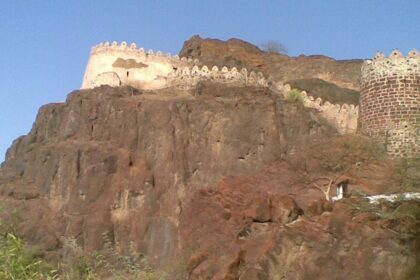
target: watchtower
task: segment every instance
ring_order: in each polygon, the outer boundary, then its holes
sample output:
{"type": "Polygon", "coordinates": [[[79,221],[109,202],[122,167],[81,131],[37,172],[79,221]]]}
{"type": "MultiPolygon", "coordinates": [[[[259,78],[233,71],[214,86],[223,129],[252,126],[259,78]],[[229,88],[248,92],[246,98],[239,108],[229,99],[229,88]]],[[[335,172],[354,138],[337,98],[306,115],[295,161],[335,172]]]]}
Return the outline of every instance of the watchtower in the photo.
{"type": "Polygon", "coordinates": [[[399,50],[393,50],[389,57],[385,57],[383,53],[377,53],[373,59],[365,61],[362,67],[362,72],[359,119],[361,132],[367,135],[374,136],[384,144],[388,153],[393,156],[398,156],[411,157],[420,155],[420,55],[418,51],[414,49],[405,57],[399,50]]]}

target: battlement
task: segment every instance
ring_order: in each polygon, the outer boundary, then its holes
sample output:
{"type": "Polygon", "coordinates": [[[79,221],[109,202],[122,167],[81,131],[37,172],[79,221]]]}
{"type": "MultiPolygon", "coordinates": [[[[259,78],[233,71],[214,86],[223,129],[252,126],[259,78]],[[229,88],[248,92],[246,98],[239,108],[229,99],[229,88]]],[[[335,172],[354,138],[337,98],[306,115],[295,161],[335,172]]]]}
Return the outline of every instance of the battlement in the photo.
{"type": "Polygon", "coordinates": [[[200,68],[196,65],[200,61],[189,58],[179,58],[177,55],[165,54],[159,51],[155,52],[152,50],[146,51],[142,48],[138,48],[135,43],[127,44],[125,41],[119,44],[115,41],[111,43],[107,42],[98,44],[92,48],[82,85],[82,89],[87,88],[91,88],[105,84],[113,86],[129,85],[137,88],[146,89],[157,89],[172,86],[184,88],[189,88],[194,86],[201,80],[209,80],[221,83],[241,85],[268,86],[268,82],[264,77],[262,73],[248,72],[246,68],[239,71],[234,67],[231,70],[226,67],[219,69],[216,65],[210,69],[206,66],[200,68]]]}
{"type": "Polygon", "coordinates": [[[164,60],[169,60],[177,63],[178,61],[197,64],[199,62],[198,59],[185,58],[185,57],[181,58],[177,55],[172,55],[169,53],[164,54],[163,52],[159,51],[149,50],[146,52],[144,48],[140,48],[134,43],[129,44],[124,41],[119,44],[115,41],[111,42],[113,43],[107,42],[101,43],[92,47],[91,51],[91,55],[95,55],[100,54],[114,52],[126,53],[135,57],[140,57],[146,60],[157,60],[155,61],[164,60]]]}
{"type": "MultiPolygon", "coordinates": [[[[289,86],[285,86],[270,81],[260,72],[250,72],[243,67],[240,71],[235,67],[220,67],[196,66],[200,61],[189,58],[180,58],[176,55],[164,54],[159,51],[155,52],[151,50],[146,52],[143,48],[138,48],[135,43],[128,44],[125,42],[119,43],[115,42],[107,42],[98,44],[92,48],[82,85],[82,89],[96,87],[102,85],[118,86],[127,85],[142,89],[157,89],[169,87],[176,87],[184,89],[194,88],[201,81],[211,81],[228,85],[239,86],[270,87],[279,92],[285,92],[289,86]]],[[[303,92],[303,102],[306,107],[314,108],[341,133],[355,133],[357,126],[358,106],[349,105],[335,105],[312,97],[303,92]]]]}
{"type": "Polygon", "coordinates": [[[225,66],[220,69],[216,66],[213,66],[210,70],[206,65],[199,68],[196,64],[196,66],[179,68],[168,76],[168,84],[171,86],[187,87],[194,86],[200,81],[204,80],[208,80],[220,83],[239,85],[246,85],[268,87],[268,82],[261,72],[256,73],[252,71],[249,73],[247,69],[243,67],[239,72],[235,66],[229,69],[225,66]]]}
{"type": "MultiPolygon", "coordinates": [[[[315,99],[302,92],[304,106],[315,109],[342,134],[356,132],[360,113],[361,131],[369,135],[387,135],[384,142],[390,142],[388,150],[395,155],[400,154],[405,155],[415,151],[420,154],[419,122],[420,118],[420,53],[416,50],[411,50],[407,56],[403,56],[398,50],[394,50],[389,57],[385,57],[382,53],[378,53],[372,60],[365,61],[362,68],[362,90],[360,100],[360,107],[346,104],[338,105],[323,101],[319,98],[315,99]]],[[[238,70],[237,68],[197,66],[199,61],[151,50],[147,51],[133,43],[106,42],[97,45],[92,48],[82,85],[82,89],[96,87],[102,85],[118,86],[127,85],[141,89],[158,89],[170,87],[189,88],[196,86],[199,81],[207,80],[230,85],[266,87],[270,86],[280,92],[287,92],[287,86],[279,85],[265,78],[262,73],[249,72],[245,69],[238,70]]]]}
{"type": "Polygon", "coordinates": [[[156,51],[150,50],[146,52],[143,48],[138,48],[135,43],[127,44],[126,42],[118,43],[114,41],[111,43],[107,42],[98,44],[92,48],[82,84],[82,89],[94,87],[105,84],[113,86],[129,85],[137,88],[148,89],[159,89],[167,86],[166,79],[170,73],[179,68],[190,66],[199,61],[185,58],[180,58],[176,55],[164,54],[160,51],[156,51]]]}
{"type": "Polygon", "coordinates": [[[394,75],[411,75],[420,73],[420,52],[414,49],[409,52],[407,56],[404,56],[398,49],[394,49],[391,53],[387,58],[382,52],[377,52],[372,60],[366,60],[363,64],[361,72],[362,82],[363,83],[368,80],[379,79],[394,75]]]}

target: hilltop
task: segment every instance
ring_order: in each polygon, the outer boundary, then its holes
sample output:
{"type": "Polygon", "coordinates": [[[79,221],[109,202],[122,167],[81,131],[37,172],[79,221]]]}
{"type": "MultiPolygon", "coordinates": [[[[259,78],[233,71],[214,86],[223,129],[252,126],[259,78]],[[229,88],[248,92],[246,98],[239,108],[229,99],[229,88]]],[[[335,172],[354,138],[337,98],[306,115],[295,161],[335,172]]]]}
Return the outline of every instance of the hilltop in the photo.
{"type": "Polygon", "coordinates": [[[245,67],[250,71],[261,72],[274,80],[279,82],[292,84],[296,87],[308,91],[314,96],[324,97],[325,100],[334,103],[350,103],[354,104],[358,102],[358,92],[360,89],[360,71],[363,61],[362,59],[346,60],[336,60],[327,56],[319,55],[291,57],[285,54],[268,52],[264,52],[256,46],[244,41],[237,39],[230,39],[226,41],[215,39],[203,39],[197,35],[185,41],[179,55],[199,60],[201,64],[211,66],[215,65],[219,67],[226,66],[245,67]],[[335,96],[330,99],[331,93],[335,96]]]}
{"type": "MultiPolygon", "coordinates": [[[[352,133],[343,135],[315,108],[304,106],[309,101],[293,100],[275,87],[256,83],[229,84],[209,79],[197,81],[187,88],[173,86],[161,89],[141,89],[129,86],[100,86],[73,91],[63,103],[47,104],[41,108],[30,132],[14,141],[0,169],[0,200],[4,210],[1,215],[3,221],[12,224],[17,234],[39,249],[47,261],[66,263],[70,260],[80,266],[94,268],[99,279],[112,279],[105,261],[100,262],[94,257],[99,253],[123,273],[125,279],[138,279],[138,269],[151,269],[166,272],[168,279],[415,279],[419,261],[419,201],[401,198],[393,202],[370,203],[369,197],[380,194],[399,193],[418,190],[418,162],[393,159],[386,154],[382,145],[367,137],[352,133]],[[347,189],[344,199],[332,200],[341,185],[347,189]]],[[[323,56],[290,57],[283,55],[266,53],[249,43],[236,39],[225,41],[193,37],[185,43],[180,55],[199,60],[200,65],[245,68],[251,71],[260,71],[270,80],[285,82],[332,103],[357,105],[361,60],[339,61],[323,56]]]]}

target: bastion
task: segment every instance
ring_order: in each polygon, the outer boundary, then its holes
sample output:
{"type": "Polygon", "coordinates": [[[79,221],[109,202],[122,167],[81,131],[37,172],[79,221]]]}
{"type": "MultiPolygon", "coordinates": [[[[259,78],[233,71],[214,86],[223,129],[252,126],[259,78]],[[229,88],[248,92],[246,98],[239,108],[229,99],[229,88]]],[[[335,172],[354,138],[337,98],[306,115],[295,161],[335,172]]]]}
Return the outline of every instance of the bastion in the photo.
{"type": "Polygon", "coordinates": [[[125,42],[119,44],[115,41],[110,44],[110,42],[102,43],[92,48],[81,87],[83,89],[93,88],[102,85],[118,86],[125,85],[129,85],[137,88],[148,89],[156,89],[166,87],[166,77],[172,72],[178,69],[192,64],[193,60],[181,59],[177,56],[173,56],[169,54],[164,54],[159,51],[155,52],[151,50],[147,52],[142,48],[137,48],[136,44],[133,43],[129,45],[125,42]]]}
{"type": "MultiPolygon", "coordinates": [[[[81,89],[88,89],[106,85],[114,87],[123,86],[130,86],[143,90],[151,90],[172,87],[187,89],[193,88],[201,81],[207,80],[227,85],[240,86],[269,87],[277,93],[284,94],[291,90],[289,86],[267,80],[261,72],[256,73],[243,68],[239,70],[235,67],[229,68],[225,66],[220,69],[216,66],[198,66],[198,61],[183,57],[164,55],[160,52],[149,51],[146,53],[143,48],[138,48],[135,43],[128,45],[125,41],[120,44],[106,42],[93,47],[88,61],[81,89]]],[[[303,106],[317,110],[340,134],[355,133],[357,129],[358,106],[344,104],[340,105],[324,102],[319,98],[315,99],[302,91],[303,106]]]]}
{"type": "Polygon", "coordinates": [[[170,87],[187,88],[194,87],[199,81],[206,80],[211,80],[220,83],[239,85],[264,86],[268,86],[268,83],[262,73],[249,72],[244,68],[239,70],[235,67],[229,69],[225,66],[220,69],[216,66],[210,67],[204,65],[200,69],[197,65],[199,60],[194,60],[190,58],[179,58],[178,56],[164,55],[159,51],[155,53],[151,49],[146,53],[143,48],[138,48],[134,43],[128,46],[126,42],[119,44],[116,42],[111,43],[107,42],[93,47],[88,62],[83,80],[81,89],[87,89],[97,87],[102,85],[117,86],[131,86],[135,88],[148,90],[159,89],[170,87]]]}
{"type": "Polygon", "coordinates": [[[362,67],[359,121],[360,127],[360,131],[364,134],[377,138],[383,144],[390,155],[400,157],[412,157],[420,155],[420,53],[416,50],[410,51],[408,55],[404,56],[400,51],[394,50],[387,58],[381,53],[377,53],[373,59],[365,61],[362,67]]]}

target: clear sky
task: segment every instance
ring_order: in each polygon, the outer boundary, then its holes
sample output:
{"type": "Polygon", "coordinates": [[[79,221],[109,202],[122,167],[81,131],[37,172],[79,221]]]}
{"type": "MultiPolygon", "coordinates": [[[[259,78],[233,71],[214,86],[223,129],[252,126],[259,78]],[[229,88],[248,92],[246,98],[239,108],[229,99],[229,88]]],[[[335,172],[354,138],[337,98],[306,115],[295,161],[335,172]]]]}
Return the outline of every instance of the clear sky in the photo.
{"type": "Polygon", "coordinates": [[[420,49],[420,0],[292,0],[288,1],[240,0],[218,0],[210,1],[200,0],[180,1],[158,0],[141,1],[119,0],[0,0],[0,152],[0,163],[13,139],[29,132],[40,106],[47,103],[64,101],[69,92],[79,88],[91,46],[105,41],[134,42],[140,47],[176,54],[181,49],[183,42],[195,34],[205,37],[224,39],[236,37],[258,45],[265,41],[274,40],[281,42],[285,45],[290,55],[309,54],[323,54],[339,59],[372,57],[378,49],[386,53],[397,47],[405,53],[414,48],[420,49]]]}

